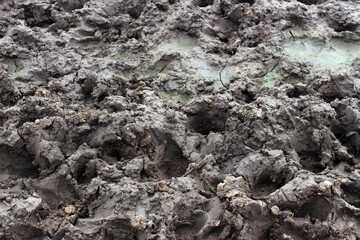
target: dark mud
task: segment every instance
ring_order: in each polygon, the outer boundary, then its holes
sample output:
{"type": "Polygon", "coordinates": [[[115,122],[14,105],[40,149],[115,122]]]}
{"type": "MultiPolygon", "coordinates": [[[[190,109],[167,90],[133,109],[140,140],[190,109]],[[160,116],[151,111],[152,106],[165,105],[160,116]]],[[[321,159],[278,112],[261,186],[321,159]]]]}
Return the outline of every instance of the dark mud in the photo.
{"type": "Polygon", "coordinates": [[[92,239],[294,239],[360,239],[360,8],[359,1],[311,0],[185,0],[113,0],[105,1],[85,0],[37,1],[1,0],[0,8],[0,239],[30,240],[41,239],[69,240],[92,239]]]}

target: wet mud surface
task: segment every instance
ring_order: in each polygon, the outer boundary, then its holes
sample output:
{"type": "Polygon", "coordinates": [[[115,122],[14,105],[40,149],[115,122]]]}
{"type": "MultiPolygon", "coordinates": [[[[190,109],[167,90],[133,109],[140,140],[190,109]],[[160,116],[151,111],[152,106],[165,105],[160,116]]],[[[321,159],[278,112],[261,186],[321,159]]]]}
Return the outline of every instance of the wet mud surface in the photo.
{"type": "Polygon", "coordinates": [[[35,1],[1,0],[0,8],[0,239],[28,240],[53,239],[57,240],[104,239],[293,239],[360,239],[360,3],[356,0],[242,0],[112,0],[106,1],[84,0],[35,1]]]}

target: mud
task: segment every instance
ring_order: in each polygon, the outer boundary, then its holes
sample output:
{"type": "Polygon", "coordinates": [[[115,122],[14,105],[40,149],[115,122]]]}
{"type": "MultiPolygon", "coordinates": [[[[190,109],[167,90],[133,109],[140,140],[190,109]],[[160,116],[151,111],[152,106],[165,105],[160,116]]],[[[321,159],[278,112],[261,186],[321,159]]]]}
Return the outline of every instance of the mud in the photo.
{"type": "Polygon", "coordinates": [[[360,11],[359,1],[311,0],[185,0],[121,0],[97,1],[93,0],[29,1],[2,0],[0,8],[0,239],[28,240],[43,239],[165,239],[187,240],[192,239],[360,239],[360,11]]]}

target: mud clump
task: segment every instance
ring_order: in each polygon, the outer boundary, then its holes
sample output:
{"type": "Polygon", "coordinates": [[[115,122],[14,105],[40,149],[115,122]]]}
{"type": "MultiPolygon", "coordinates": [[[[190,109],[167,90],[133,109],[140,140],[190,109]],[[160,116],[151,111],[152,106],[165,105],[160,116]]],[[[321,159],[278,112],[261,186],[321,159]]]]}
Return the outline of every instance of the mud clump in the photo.
{"type": "Polygon", "coordinates": [[[360,235],[360,100],[360,34],[359,5],[356,1],[314,0],[275,1],[245,0],[158,0],[97,1],[93,0],[29,1],[6,0],[0,6],[0,239],[57,239],[221,239],[358,239],[360,235]]]}

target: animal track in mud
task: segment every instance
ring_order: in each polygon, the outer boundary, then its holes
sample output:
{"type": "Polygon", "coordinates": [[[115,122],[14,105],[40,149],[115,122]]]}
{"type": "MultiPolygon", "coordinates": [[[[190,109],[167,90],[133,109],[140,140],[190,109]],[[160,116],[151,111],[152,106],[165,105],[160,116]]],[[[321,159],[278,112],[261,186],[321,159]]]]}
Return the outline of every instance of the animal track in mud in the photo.
{"type": "Polygon", "coordinates": [[[160,164],[159,163],[159,168],[164,175],[168,178],[174,177],[178,177],[182,176],[185,172],[187,168],[189,163],[188,159],[184,156],[182,150],[174,140],[170,138],[168,138],[164,141],[166,141],[163,158],[160,164]]]}
{"type": "Polygon", "coordinates": [[[250,103],[254,101],[255,99],[255,95],[247,90],[245,90],[241,92],[244,97],[244,99],[243,99],[246,103],[250,103]]]}
{"type": "Polygon", "coordinates": [[[265,169],[258,175],[254,186],[251,191],[253,197],[255,198],[259,198],[264,197],[275,191],[280,188],[286,184],[286,180],[284,175],[283,172],[276,174],[270,169],[265,169]]]}
{"type": "Polygon", "coordinates": [[[308,93],[308,91],[306,87],[301,85],[299,86],[300,85],[296,85],[295,84],[294,89],[293,89],[287,93],[287,96],[291,98],[299,98],[301,96],[307,95],[308,93]]]}
{"type": "Polygon", "coordinates": [[[221,226],[214,227],[207,233],[204,235],[202,239],[216,240],[217,239],[226,239],[230,238],[230,239],[234,238],[235,234],[232,232],[235,230],[231,229],[231,226],[229,225],[219,225],[221,226]]]}
{"type": "Polygon", "coordinates": [[[80,9],[84,7],[84,4],[89,0],[62,0],[57,2],[64,8],[64,10],[68,12],[72,12],[73,10],[80,9]]]}
{"type": "Polygon", "coordinates": [[[134,233],[135,231],[129,223],[129,221],[121,219],[117,219],[107,223],[104,227],[105,229],[105,240],[121,239],[128,240],[133,240],[134,238],[134,233]]]}
{"type": "Polygon", "coordinates": [[[360,208],[360,188],[358,185],[357,187],[355,183],[351,183],[347,184],[343,184],[342,183],[341,188],[343,191],[345,200],[350,204],[358,208],[360,208]]]}
{"type": "Polygon", "coordinates": [[[248,4],[253,5],[255,2],[255,0],[235,0],[235,3],[250,3],[248,4]]]}
{"type": "MultiPolygon", "coordinates": [[[[103,146],[104,154],[116,159],[118,161],[119,161],[123,158],[124,154],[124,153],[122,150],[124,147],[121,146],[123,145],[120,140],[112,140],[108,142],[107,141],[105,146],[103,146]]],[[[127,157],[131,157],[130,155],[127,157]]]]}
{"type": "Polygon", "coordinates": [[[151,129],[152,138],[155,146],[155,153],[153,157],[152,167],[152,171],[147,171],[143,170],[141,173],[144,177],[151,176],[160,179],[168,179],[174,177],[179,177],[183,175],[188,167],[189,161],[184,155],[182,150],[178,144],[171,137],[164,133],[158,130],[151,129]]]}
{"type": "Polygon", "coordinates": [[[201,211],[192,214],[190,220],[183,220],[182,223],[178,224],[176,227],[175,231],[177,238],[175,239],[184,240],[190,240],[194,239],[194,237],[200,230],[204,225],[206,222],[206,217],[207,217],[205,213],[201,211]]]}
{"type": "MultiPolygon", "coordinates": [[[[33,157],[26,153],[26,151],[21,152],[17,150],[9,150],[4,147],[0,147],[0,171],[3,171],[8,172],[10,178],[26,177],[26,178],[30,177],[34,178],[38,177],[39,173],[37,167],[32,164],[33,158],[33,157]]],[[[0,174],[4,177],[5,173],[0,174]]]]}
{"type": "Polygon", "coordinates": [[[300,163],[303,167],[305,169],[313,172],[316,173],[322,172],[326,167],[321,162],[321,160],[318,152],[314,151],[304,151],[299,153],[300,159],[300,163]]]}
{"type": "Polygon", "coordinates": [[[57,177],[48,177],[43,179],[39,181],[33,181],[32,185],[36,188],[38,194],[48,206],[52,209],[56,209],[63,204],[73,204],[77,199],[76,191],[72,183],[65,179],[64,177],[59,176],[57,177]]]}
{"type": "Polygon", "coordinates": [[[97,176],[95,163],[92,162],[87,159],[83,158],[79,158],[76,164],[77,165],[75,174],[74,175],[75,178],[79,184],[86,183],[90,182],[92,178],[96,177],[97,176]]]}
{"type": "Polygon", "coordinates": [[[352,108],[347,106],[343,104],[336,107],[337,119],[333,121],[330,129],[334,134],[339,141],[346,147],[349,153],[356,157],[360,156],[360,133],[358,132],[357,121],[357,111],[352,108]]]}
{"type": "Polygon", "coordinates": [[[194,3],[194,5],[201,7],[206,7],[213,4],[214,1],[212,0],[195,0],[194,3]]]}
{"type": "Polygon", "coordinates": [[[146,0],[138,0],[140,1],[136,1],[136,3],[134,7],[130,9],[129,8],[128,14],[134,19],[135,19],[139,18],[146,4],[146,0]]]}
{"type": "Polygon", "coordinates": [[[229,115],[226,108],[220,107],[210,107],[204,104],[199,111],[194,114],[190,116],[189,127],[196,132],[204,135],[208,135],[211,132],[220,132],[225,130],[226,125],[226,121],[229,115]]]}
{"type": "Polygon", "coordinates": [[[327,218],[330,212],[332,207],[330,202],[325,197],[319,196],[312,196],[299,206],[291,205],[293,206],[286,206],[286,204],[282,206],[279,204],[280,209],[285,210],[289,210],[293,212],[294,213],[294,217],[299,218],[305,218],[309,217],[312,223],[313,223],[317,220],[315,219],[322,221],[326,221],[327,218]]]}
{"type": "Polygon", "coordinates": [[[299,217],[303,218],[307,216],[310,216],[310,220],[314,222],[316,218],[317,219],[321,221],[325,221],[327,218],[329,214],[331,209],[331,205],[329,201],[326,198],[318,196],[315,196],[302,205],[296,210],[295,211],[295,217],[299,217]]]}
{"type": "Polygon", "coordinates": [[[232,235],[232,226],[226,224],[226,219],[224,223],[222,218],[224,213],[224,205],[217,197],[213,197],[205,204],[204,202],[195,206],[189,206],[184,203],[177,205],[174,209],[174,213],[176,214],[177,218],[175,226],[175,231],[176,239],[188,240],[197,239],[227,239],[230,234],[232,235]],[[215,224],[213,223],[218,222],[215,224]]]}
{"type": "Polygon", "coordinates": [[[38,240],[46,238],[41,229],[31,225],[27,224],[17,224],[7,229],[7,231],[5,233],[8,238],[6,239],[21,240],[38,240]]]}
{"type": "Polygon", "coordinates": [[[329,27],[331,27],[336,32],[343,32],[347,31],[352,32],[356,31],[356,30],[358,26],[357,24],[347,22],[343,22],[335,19],[329,19],[329,27]]]}
{"type": "Polygon", "coordinates": [[[297,0],[297,1],[302,3],[306,5],[312,5],[324,2],[325,1],[317,0],[297,0]]]}
{"type": "Polygon", "coordinates": [[[285,236],[289,239],[295,240],[314,239],[323,239],[321,240],[329,239],[329,233],[328,229],[324,228],[315,230],[315,235],[313,232],[315,227],[312,225],[307,224],[309,223],[301,224],[299,225],[294,222],[290,220],[291,221],[286,221],[281,224],[280,226],[276,226],[272,227],[268,233],[268,235],[266,235],[262,238],[260,239],[287,239],[282,237],[285,236]]]}
{"type": "Polygon", "coordinates": [[[4,113],[3,115],[1,111],[0,113],[0,127],[2,127],[4,123],[8,120],[8,116],[7,118],[4,113]]]}
{"type": "Polygon", "coordinates": [[[199,239],[212,239],[211,237],[221,234],[224,228],[224,225],[215,226],[209,226],[209,223],[216,220],[217,214],[212,214],[214,213],[213,209],[215,208],[216,210],[215,212],[221,211],[221,206],[216,204],[212,206],[209,203],[206,208],[204,204],[198,206],[193,209],[185,204],[181,204],[176,206],[174,210],[178,218],[176,223],[175,228],[176,239],[186,240],[199,239]]]}
{"type": "Polygon", "coordinates": [[[349,153],[356,157],[359,157],[360,155],[360,149],[359,145],[360,141],[360,134],[356,132],[350,132],[350,133],[338,135],[339,137],[340,142],[346,147],[347,147],[349,153]]]}
{"type": "Polygon", "coordinates": [[[24,13],[25,21],[29,27],[41,27],[45,28],[54,23],[54,22],[51,18],[51,12],[50,7],[46,8],[41,6],[42,5],[29,5],[24,7],[24,13]]]}
{"type": "Polygon", "coordinates": [[[77,140],[81,143],[85,142],[89,144],[91,147],[95,147],[101,149],[101,156],[107,161],[113,162],[120,161],[124,158],[126,159],[130,159],[134,158],[137,154],[136,152],[139,139],[141,139],[141,133],[137,133],[136,130],[124,128],[123,131],[118,130],[118,132],[111,127],[99,127],[97,130],[93,131],[86,136],[82,137],[77,140]]]}

